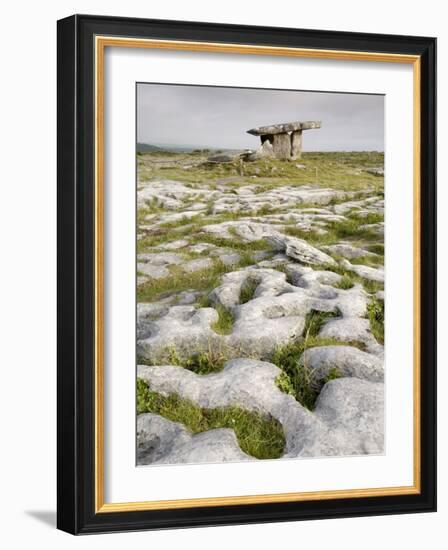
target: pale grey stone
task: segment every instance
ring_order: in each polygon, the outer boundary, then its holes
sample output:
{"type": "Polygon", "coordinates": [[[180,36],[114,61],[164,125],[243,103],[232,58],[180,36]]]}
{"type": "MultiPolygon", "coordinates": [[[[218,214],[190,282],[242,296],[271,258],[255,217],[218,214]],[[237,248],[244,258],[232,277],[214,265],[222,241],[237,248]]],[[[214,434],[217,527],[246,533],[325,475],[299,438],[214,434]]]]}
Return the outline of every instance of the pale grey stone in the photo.
{"type": "Polygon", "coordinates": [[[150,413],[137,415],[137,465],[144,465],[153,463],[162,458],[176,446],[191,440],[191,436],[183,425],[166,419],[158,415],[150,413]]]}
{"type": "Polygon", "coordinates": [[[159,216],[159,220],[157,225],[168,223],[175,223],[180,222],[185,220],[189,220],[198,216],[199,216],[199,212],[195,210],[182,210],[181,212],[171,213],[164,213],[159,216]]]}
{"type": "Polygon", "coordinates": [[[207,161],[213,163],[228,163],[233,162],[234,158],[234,156],[225,154],[217,154],[209,157],[208,157],[207,161]]]}
{"type": "Polygon", "coordinates": [[[376,254],[370,252],[364,249],[357,247],[355,247],[347,243],[339,243],[334,245],[326,246],[324,249],[338,256],[342,256],[349,259],[353,259],[362,257],[367,256],[376,256],[376,254]]]}
{"type": "Polygon", "coordinates": [[[368,351],[377,355],[382,356],[384,351],[382,346],[377,342],[371,332],[369,320],[364,318],[353,317],[329,319],[319,332],[319,336],[326,338],[334,338],[343,342],[358,341],[364,343],[368,351]]]}
{"type": "Polygon", "coordinates": [[[202,229],[205,232],[231,239],[238,237],[247,242],[260,240],[269,236],[277,234],[277,230],[273,228],[270,224],[265,224],[241,220],[237,222],[232,221],[223,223],[204,226],[202,229]]]}
{"type": "Polygon", "coordinates": [[[170,272],[168,268],[164,266],[158,265],[153,265],[149,263],[137,263],[137,271],[144,274],[149,276],[151,278],[156,279],[163,278],[169,276],[170,272]]]}
{"type": "Polygon", "coordinates": [[[186,240],[184,239],[181,239],[173,241],[164,244],[154,248],[158,249],[175,250],[179,249],[184,248],[190,243],[186,240]]]}
{"type": "Polygon", "coordinates": [[[137,465],[158,464],[191,463],[217,463],[233,461],[257,460],[241,451],[239,446],[234,431],[230,429],[216,429],[192,435],[182,424],[168,420],[158,415],[150,413],[146,413],[137,416],[137,465]]]}
{"type": "Polygon", "coordinates": [[[181,264],[183,260],[182,256],[176,253],[170,252],[159,252],[155,253],[143,253],[138,255],[139,262],[146,262],[152,265],[156,266],[160,266],[177,265],[181,264]]]}
{"type": "Polygon", "coordinates": [[[219,260],[226,266],[235,266],[239,264],[240,260],[240,255],[236,253],[230,253],[226,254],[220,254],[219,256],[219,260]]]}
{"type": "Polygon", "coordinates": [[[217,407],[239,406],[251,411],[270,415],[278,420],[282,425],[286,437],[285,457],[316,456],[340,456],[382,452],[383,437],[383,405],[381,401],[383,384],[348,378],[340,379],[327,383],[323,389],[314,413],[307,410],[291,396],[283,393],[277,388],[275,381],[281,371],[273,364],[247,359],[235,359],[227,362],[223,371],[216,374],[200,376],[179,367],[169,366],[138,366],[138,376],[147,382],[152,390],[166,394],[176,393],[204,408],[217,407]],[[340,384],[346,380],[356,382],[353,384],[340,384]],[[363,431],[363,425],[370,421],[370,426],[363,431]],[[356,406],[359,411],[359,417],[356,416],[356,406]],[[340,385],[331,387],[335,382],[340,385]]]}
{"type": "Polygon", "coordinates": [[[286,255],[306,264],[335,264],[334,259],[318,249],[310,245],[304,240],[293,237],[289,237],[279,234],[275,234],[267,237],[269,242],[270,242],[276,250],[285,250],[286,255]]]}
{"type": "Polygon", "coordinates": [[[380,236],[384,236],[384,222],[379,222],[372,224],[368,224],[360,226],[360,230],[370,230],[375,232],[380,236]]]}
{"type": "Polygon", "coordinates": [[[256,128],[251,129],[246,132],[252,135],[260,136],[280,134],[287,133],[300,130],[317,129],[321,127],[322,123],[319,121],[296,121],[292,122],[277,124],[272,124],[267,126],[263,126],[256,128]]]}
{"type": "Polygon", "coordinates": [[[382,360],[376,356],[362,351],[354,347],[348,346],[321,346],[307,349],[302,356],[301,360],[302,364],[311,369],[313,382],[319,386],[322,381],[329,375],[332,369],[336,369],[339,376],[344,377],[354,377],[376,382],[383,381],[384,375],[384,365],[382,360]]]}
{"type": "Polygon", "coordinates": [[[353,378],[341,378],[327,383],[323,388],[318,398],[315,411],[316,416],[327,424],[331,429],[336,440],[340,440],[350,454],[382,454],[384,450],[384,384],[353,378]],[[351,437],[349,442],[347,436],[351,437]]]}
{"type": "Polygon", "coordinates": [[[365,169],[365,172],[377,176],[384,176],[384,167],[377,167],[375,168],[371,168],[365,169]]]}
{"type": "Polygon", "coordinates": [[[384,267],[373,268],[373,267],[356,264],[352,264],[347,260],[342,260],[341,265],[346,269],[354,272],[358,275],[366,279],[378,282],[384,282],[384,267]]]}
{"type": "Polygon", "coordinates": [[[221,428],[222,429],[215,429],[193,435],[189,441],[179,443],[174,446],[171,451],[161,458],[156,463],[160,464],[191,463],[197,464],[202,463],[211,463],[238,462],[257,459],[244,453],[240,448],[235,434],[233,430],[221,428]]]}
{"type": "Polygon", "coordinates": [[[180,353],[190,355],[202,350],[207,350],[217,340],[218,336],[210,326],[218,320],[218,313],[212,308],[205,308],[197,309],[193,306],[171,306],[166,315],[147,324],[148,336],[137,341],[137,351],[139,355],[153,361],[157,360],[169,348],[174,348],[180,353]]]}
{"type": "Polygon", "coordinates": [[[195,303],[202,294],[200,291],[190,290],[186,290],[188,291],[183,291],[176,296],[176,305],[189,305],[195,303]]]}

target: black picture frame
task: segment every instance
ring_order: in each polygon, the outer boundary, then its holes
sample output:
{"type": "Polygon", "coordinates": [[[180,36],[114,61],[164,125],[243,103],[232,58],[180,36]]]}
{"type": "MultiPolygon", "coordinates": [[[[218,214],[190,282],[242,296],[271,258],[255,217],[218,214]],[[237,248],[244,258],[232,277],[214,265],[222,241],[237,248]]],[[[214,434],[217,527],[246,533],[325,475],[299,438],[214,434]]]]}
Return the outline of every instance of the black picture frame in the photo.
{"type": "Polygon", "coordinates": [[[238,524],[424,512],[436,511],[436,176],[436,38],[248,26],[79,15],[75,15],[58,21],[58,108],[58,205],[58,353],[57,414],[58,456],[57,527],[72,534],[238,524]],[[94,61],[93,48],[96,35],[266,46],[386,53],[419,56],[421,72],[420,102],[420,209],[421,225],[420,288],[421,304],[420,327],[421,341],[420,416],[421,436],[420,441],[421,477],[419,494],[377,496],[320,500],[152,510],[119,511],[96,513],[95,508],[95,435],[94,318],[95,302],[94,267],[95,255],[94,236],[95,226],[94,61]]]}

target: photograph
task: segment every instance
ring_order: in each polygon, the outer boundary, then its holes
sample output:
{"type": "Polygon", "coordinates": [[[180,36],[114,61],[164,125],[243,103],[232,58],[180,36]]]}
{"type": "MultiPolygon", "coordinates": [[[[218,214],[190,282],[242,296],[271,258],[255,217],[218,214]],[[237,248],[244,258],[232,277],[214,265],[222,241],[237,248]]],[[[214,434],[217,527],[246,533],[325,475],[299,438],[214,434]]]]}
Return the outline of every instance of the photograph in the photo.
{"type": "Polygon", "coordinates": [[[136,182],[125,182],[136,187],[136,465],[143,466],[321,458],[381,455],[385,453],[384,406],[385,246],[385,95],[329,91],[247,88],[136,82],[136,182]]]}

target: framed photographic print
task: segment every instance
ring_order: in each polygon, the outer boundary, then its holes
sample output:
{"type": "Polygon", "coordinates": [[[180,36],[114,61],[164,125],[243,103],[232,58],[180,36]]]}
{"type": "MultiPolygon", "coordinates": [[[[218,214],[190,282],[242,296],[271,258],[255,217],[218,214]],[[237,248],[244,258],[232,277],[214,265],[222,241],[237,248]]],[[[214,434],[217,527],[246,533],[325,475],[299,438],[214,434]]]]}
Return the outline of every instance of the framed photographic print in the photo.
{"type": "Polygon", "coordinates": [[[435,511],[436,504],[435,391],[436,324],[435,169],[435,39],[427,38],[76,15],[58,22],[58,527],[72,534],[435,511]]]}

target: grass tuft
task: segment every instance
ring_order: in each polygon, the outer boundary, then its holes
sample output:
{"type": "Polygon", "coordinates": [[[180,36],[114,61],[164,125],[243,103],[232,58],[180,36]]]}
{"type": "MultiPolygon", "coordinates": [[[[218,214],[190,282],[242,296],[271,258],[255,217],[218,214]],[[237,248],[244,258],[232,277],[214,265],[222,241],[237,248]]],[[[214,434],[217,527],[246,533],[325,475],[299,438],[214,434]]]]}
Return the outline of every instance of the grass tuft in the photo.
{"type": "Polygon", "coordinates": [[[343,267],[339,265],[329,264],[319,264],[312,267],[316,270],[329,271],[334,272],[344,277],[351,280],[353,284],[357,283],[362,284],[364,288],[369,294],[373,294],[380,290],[384,290],[384,285],[383,283],[366,279],[358,275],[354,272],[343,267]]]}
{"type": "Polygon", "coordinates": [[[373,298],[367,306],[367,315],[370,322],[370,326],[372,333],[376,339],[379,343],[384,344],[384,301],[376,298],[373,298]]]}
{"type": "Polygon", "coordinates": [[[350,276],[346,274],[344,274],[339,282],[335,286],[335,287],[340,289],[347,290],[353,288],[354,284],[355,284],[350,276]]]}
{"type": "MultiPolygon", "coordinates": [[[[364,350],[365,346],[362,343],[354,341],[350,342],[344,342],[331,338],[323,338],[309,335],[302,339],[276,348],[272,354],[271,362],[277,366],[283,371],[276,381],[278,387],[284,392],[294,396],[297,401],[310,410],[314,409],[317,398],[319,394],[319,387],[314,379],[312,370],[300,360],[305,350],[312,347],[336,345],[343,345],[352,346],[364,350]]],[[[337,373],[331,369],[329,376],[335,377],[337,373]]]]}
{"type": "Polygon", "coordinates": [[[351,263],[354,265],[363,265],[373,267],[383,266],[384,264],[384,257],[379,255],[375,256],[365,255],[367,256],[363,256],[356,258],[351,259],[351,263]]]}
{"type": "Polygon", "coordinates": [[[367,246],[368,251],[384,256],[384,244],[380,243],[375,243],[367,246]]]}
{"type": "Polygon", "coordinates": [[[211,327],[215,332],[222,335],[227,335],[232,333],[234,321],[234,316],[231,311],[221,305],[217,305],[215,308],[218,314],[218,321],[212,324],[211,327]]]}
{"type": "Polygon", "coordinates": [[[246,303],[253,299],[256,290],[258,286],[257,282],[250,278],[248,278],[243,284],[240,291],[239,301],[241,305],[242,304],[246,303]]]}
{"type": "Polygon", "coordinates": [[[314,337],[318,335],[321,329],[328,319],[340,316],[339,309],[334,312],[327,312],[312,310],[306,315],[304,333],[306,339],[309,335],[310,336],[314,337]]]}
{"type": "Polygon", "coordinates": [[[233,357],[226,348],[210,344],[208,350],[195,353],[193,355],[185,356],[173,346],[168,347],[159,353],[155,359],[149,360],[143,357],[138,357],[136,362],[140,365],[148,365],[150,366],[164,364],[179,366],[200,375],[205,375],[222,371],[226,362],[233,357]]]}

